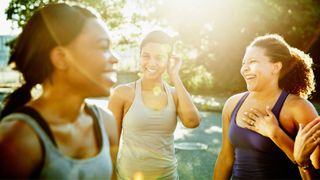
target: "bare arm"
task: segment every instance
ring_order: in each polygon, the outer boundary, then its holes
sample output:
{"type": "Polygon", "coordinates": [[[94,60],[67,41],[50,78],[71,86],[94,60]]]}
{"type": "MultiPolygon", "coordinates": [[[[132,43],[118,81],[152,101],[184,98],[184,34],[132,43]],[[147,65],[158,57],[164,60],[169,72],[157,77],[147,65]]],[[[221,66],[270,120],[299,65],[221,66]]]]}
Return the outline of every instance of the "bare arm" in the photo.
{"type": "Polygon", "coordinates": [[[305,126],[301,124],[299,124],[299,130],[295,140],[294,151],[294,157],[295,161],[298,165],[302,167],[306,167],[303,174],[303,179],[310,179],[319,178],[315,172],[316,171],[310,162],[310,158],[312,153],[316,150],[320,143],[320,119],[318,116],[318,118],[312,121],[305,126]]]}
{"type": "Polygon", "coordinates": [[[19,178],[17,179],[29,178],[34,170],[40,166],[42,159],[42,151],[41,144],[39,139],[33,130],[28,125],[21,121],[14,121],[10,122],[0,123],[0,179],[19,178]]]}
{"type": "Polygon", "coordinates": [[[175,95],[177,98],[177,105],[176,103],[178,114],[182,123],[185,127],[191,128],[195,128],[199,126],[200,122],[200,115],[198,110],[195,105],[194,105],[190,96],[183,84],[179,75],[179,71],[182,61],[179,57],[173,57],[168,70],[171,81],[173,84],[175,88],[175,95]]]}
{"type": "Polygon", "coordinates": [[[115,118],[118,132],[118,137],[120,137],[122,129],[122,121],[124,114],[123,116],[124,111],[124,107],[125,99],[124,99],[126,95],[123,93],[125,87],[121,86],[119,87],[117,87],[112,95],[110,96],[108,105],[108,109],[110,109],[113,114],[115,118]]]}
{"type": "Polygon", "coordinates": [[[105,128],[107,132],[109,138],[110,146],[110,155],[112,160],[113,168],[113,174],[112,179],[116,179],[116,174],[115,169],[117,156],[119,144],[119,139],[118,132],[116,126],[116,122],[111,112],[109,111],[105,111],[101,109],[100,108],[100,112],[102,112],[105,124],[105,128]]]}
{"type": "Polygon", "coordinates": [[[222,145],[217,160],[215,164],[213,175],[213,179],[230,179],[230,178],[232,174],[232,169],[234,161],[234,149],[230,141],[229,136],[229,132],[231,112],[234,107],[235,106],[231,105],[233,100],[232,101],[231,98],[225,103],[224,108],[222,114],[222,145]]]}

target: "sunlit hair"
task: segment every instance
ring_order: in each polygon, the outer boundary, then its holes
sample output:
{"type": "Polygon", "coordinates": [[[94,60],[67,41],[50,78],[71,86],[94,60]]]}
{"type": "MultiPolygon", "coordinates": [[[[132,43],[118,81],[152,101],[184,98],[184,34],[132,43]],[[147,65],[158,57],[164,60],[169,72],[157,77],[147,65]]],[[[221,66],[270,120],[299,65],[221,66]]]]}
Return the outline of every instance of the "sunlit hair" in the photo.
{"type": "Polygon", "coordinates": [[[314,74],[312,68],[313,61],[310,56],[299,50],[290,46],[280,35],[274,34],[267,34],[269,35],[260,36],[254,39],[249,46],[249,48],[253,46],[263,48],[266,56],[270,57],[272,62],[282,62],[282,67],[280,73],[279,83],[279,87],[289,93],[297,95],[305,98],[309,96],[313,92],[315,88],[314,74]]]}
{"type": "Polygon", "coordinates": [[[172,52],[174,40],[174,38],[170,36],[170,35],[163,31],[159,30],[154,30],[156,31],[152,31],[145,36],[142,40],[140,44],[140,54],[142,51],[142,49],[146,44],[151,43],[168,44],[170,46],[169,55],[170,56],[172,52]]]}
{"type": "Polygon", "coordinates": [[[24,80],[24,84],[7,97],[5,98],[4,103],[5,106],[1,114],[1,118],[28,102],[31,98],[30,92],[33,86],[42,83],[47,79],[49,79],[54,69],[50,59],[50,51],[55,47],[61,45],[67,45],[70,43],[80,34],[85,23],[90,18],[97,18],[96,13],[91,10],[78,6],[73,6],[63,3],[59,3],[55,4],[49,4],[35,12],[25,25],[15,44],[11,55],[9,59],[9,64],[14,63],[17,70],[22,73],[24,80]]]}

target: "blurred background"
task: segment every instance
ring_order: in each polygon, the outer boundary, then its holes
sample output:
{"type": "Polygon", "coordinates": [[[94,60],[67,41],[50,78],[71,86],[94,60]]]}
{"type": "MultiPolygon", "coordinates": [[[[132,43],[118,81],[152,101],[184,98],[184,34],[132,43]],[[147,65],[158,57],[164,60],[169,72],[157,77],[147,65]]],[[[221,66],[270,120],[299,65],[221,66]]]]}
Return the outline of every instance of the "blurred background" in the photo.
{"type": "MultiPolygon", "coordinates": [[[[226,99],[233,94],[247,90],[245,83],[239,72],[246,46],[257,36],[269,33],[276,33],[282,35],[289,44],[310,54],[314,62],[313,67],[317,84],[316,90],[309,99],[319,111],[320,93],[320,37],[320,0],[314,0],[67,0],[71,3],[78,2],[93,7],[99,11],[110,28],[115,51],[119,54],[120,60],[118,67],[118,83],[124,83],[137,79],[139,75],[138,45],[141,38],[148,32],[154,29],[162,29],[173,35],[179,43],[175,51],[183,56],[184,63],[180,72],[181,77],[185,85],[191,94],[196,105],[201,110],[202,122],[199,128],[190,130],[183,128],[179,123],[175,134],[176,152],[179,163],[179,168],[180,179],[211,179],[213,166],[221,145],[221,109],[226,99]]],[[[11,70],[7,63],[10,52],[10,48],[13,44],[22,27],[35,10],[50,2],[65,2],[66,0],[0,0],[0,100],[7,94],[20,85],[22,79],[18,73],[11,70]]],[[[106,99],[99,101],[91,100],[106,108],[106,99]]]]}
{"type": "MultiPolygon", "coordinates": [[[[237,0],[119,0],[68,0],[68,2],[79,2],[95,8],[100,12],[111,29],[112,37],[115,43],[114,50],[120,54],[121,60],[119,64],[119,83],[134,79],[139,69],[137,47],[142,36],[153,29],[162,28],[173,34],[180,43],[178,50],[184,57],[184,65],[181,72],[182,79],[190,92],[195,95],[214,96],[227,96],[245,90],[245,84],[239,72],[245,48],[256,36],[268,33],[277,33],[283,36],[291,45],[309,53],[313,59],[317,82],[320,83],[319,61],[320,43],[319,37],[320,33],[320,0],[314,0],[237,0]]],[[[63,0],[2,0],[1,4],[3,12],[2,16],[7,20],[1,22],[1,29],[9,29],[10,34],[1,35],[0,63],[1,70],[5,69],[10,50],[6,45],[11,44],[25,22],[38,7],[50,2],[63,2],[63,0]]],[[[310,99],[318,102],[320,98],[318,92],[320,87],[317,85],[317,90],[310,99]]],[[[3,81],[3,76],[0,80],[3,81]]]]}

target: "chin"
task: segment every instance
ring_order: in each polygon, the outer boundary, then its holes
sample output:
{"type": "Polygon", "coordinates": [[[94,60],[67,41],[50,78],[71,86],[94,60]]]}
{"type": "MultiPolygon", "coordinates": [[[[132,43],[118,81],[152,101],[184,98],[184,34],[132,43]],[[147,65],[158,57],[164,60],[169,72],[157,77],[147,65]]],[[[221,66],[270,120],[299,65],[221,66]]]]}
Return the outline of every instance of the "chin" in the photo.
{"type": "Polygon", "coordinates": [[[97,89],[96,90],[91,92],[90,95],[90,97],[97,97],[95,98],[100,97],[106,97],[110,96],[110,88],[105,88],[107,89],[101,88],[97,89]]]}
{"type": "Polygon", "coordinates": [[[248,86],[247,84],[247,90],[251,92],[254,91],[256,91],[256,88],[251,86],[248,86]]]}
{"type": "Polygon", "coordinates": [[[156,80],[162,78],[162,76],[158,74],[152,75],[145,74],[144,77],[144,78],[152,80],[156,80]]]}

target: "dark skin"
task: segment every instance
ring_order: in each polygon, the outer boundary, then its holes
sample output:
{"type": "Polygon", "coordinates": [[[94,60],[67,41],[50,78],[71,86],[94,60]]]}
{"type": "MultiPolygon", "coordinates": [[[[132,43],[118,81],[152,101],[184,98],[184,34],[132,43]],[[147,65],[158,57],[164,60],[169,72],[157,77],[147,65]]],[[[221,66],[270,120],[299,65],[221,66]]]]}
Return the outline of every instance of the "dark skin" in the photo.
{"type": "MultiPolygon", "coordinates": [[[[43,93],[38,99],[30,101],[26,105],[35,109],[44,117],[52,132],[59,151],[66,156],[76,159],[87,159],[95,156],[101,151],[97,139],[97,135],[94,130],[93,125],[93,118],[85,107],[85,98],[92,97],[108,96],[111,86],[115,83],[113,77],[114,70],[112,65],[118,62],[110,51],[110,43],[107,29],[102,21],[93,17],[87,21],[78,37],[69,44],[65,46],[58,46],[52,49],[50,53],[51,60],[54,67],[54,71],[50,78],[43,83],[43,93]],[[92,59],[95,59],[95,63],[92,63],[92,59]]],[[[8,122],[1,122],[0,127],[0,173],[2,177],[7,178],[9,177],[22,179],[29,178],[33,171],[39,167],[43,159],[43,151],[39,138],[34,130],[27,124],[19,119],[8,122]]],[[[114,163],[116,158],[118,143],[118,138],[115,121],[110,112],[99,109],[110,143],[110,155],[114,163]]]]}

